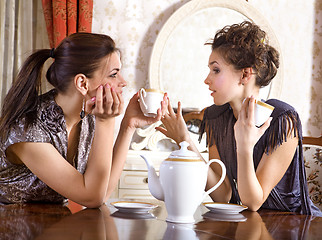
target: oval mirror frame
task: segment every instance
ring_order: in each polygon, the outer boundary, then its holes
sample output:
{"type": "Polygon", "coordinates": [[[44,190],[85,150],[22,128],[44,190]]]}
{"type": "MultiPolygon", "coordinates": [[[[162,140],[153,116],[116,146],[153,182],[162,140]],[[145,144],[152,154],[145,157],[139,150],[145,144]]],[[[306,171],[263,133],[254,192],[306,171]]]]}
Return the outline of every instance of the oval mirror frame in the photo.
{"type": "MultiPolygon", "coordinates": [[[[276,36],[266,19],[253,7],[246,1],[228,0],[192,0],[182,6],[172,14],[161,29],[154,44],[151,55],[149,65],[149,80],[150,88],[162,89],[162,68],[161,64],[163,55],[167,42],[178,25],[187,18],[200,11],[215,7],[226,8],[241,14],[258,25],[267,33],[270,45],[276,48],[280,55],[280,66],[277,74],[269,86],[268,93],[264,93],[270,98],[279,98],[281,93],[283,82],[283,64],[280,46],[276,36]]],[[[210,39],[213,36],[209,36],[210,39]]]]}

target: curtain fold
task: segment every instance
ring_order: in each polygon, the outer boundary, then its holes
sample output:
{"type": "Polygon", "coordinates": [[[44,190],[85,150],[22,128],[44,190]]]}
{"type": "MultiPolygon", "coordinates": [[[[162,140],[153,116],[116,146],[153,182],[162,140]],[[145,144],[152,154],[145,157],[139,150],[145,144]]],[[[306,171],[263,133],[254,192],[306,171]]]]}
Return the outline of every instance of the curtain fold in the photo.
{"type": "Polygon", "coordinates": [[[23,62],[31,53],[34,49],[41,48],[49,48],[48,38],[46,33],[44,17],[42,11],[42,4],[37,0],[27,0],[29,1],[21,0],[0,0],[0,104],[2,107],[2,102],[17,74],[23,62]]]}
{"type": "Polygon", "coordinates": [[[92,23],[93,7],[93,0],[42,0],[43,10],[48,34],[49,42],[51,47],[55,47],[67,36],[73,33],[78,32],[91,32],[92,23]]]}

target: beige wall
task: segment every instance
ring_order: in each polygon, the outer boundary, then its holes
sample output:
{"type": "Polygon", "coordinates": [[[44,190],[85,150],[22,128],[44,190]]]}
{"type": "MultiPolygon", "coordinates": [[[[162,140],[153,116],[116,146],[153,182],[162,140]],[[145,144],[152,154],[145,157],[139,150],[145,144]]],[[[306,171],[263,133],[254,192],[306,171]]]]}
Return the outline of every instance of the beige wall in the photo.
{"type": "MultiPolygon", "coordinates": [[[[296,0],[248,0],[249,4],[254,7],[267,19],[276,35],[281,47],[281,54],[284,65],[284,80],[280,99],[289,103],[297,109],[301,118],[305,135],[319,136],[322,132],[322,65],[322,0],[308,0],[304,1],[296,0]]],[[[127,101],[139,88],[148,86],[148,75],[149,61],[154,41],[158,33],[168,18],[180,7],[189,0],[94,0],[93,32],[104,33],[114,38],[122,52],[123,62],[123,75],[129,84],[125,92],[125,97],[127,101]]]]}

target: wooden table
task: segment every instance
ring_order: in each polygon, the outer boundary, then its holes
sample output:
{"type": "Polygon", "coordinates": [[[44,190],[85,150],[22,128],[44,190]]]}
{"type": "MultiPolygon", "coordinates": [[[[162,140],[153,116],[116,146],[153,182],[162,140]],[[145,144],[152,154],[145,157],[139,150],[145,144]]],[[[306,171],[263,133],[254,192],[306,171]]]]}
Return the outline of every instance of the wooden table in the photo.
{"type": "Polygon", "coordinates": [[[117,199],[113,199],[99,209],[86,209],[74,204],[63,205],[45,204],[17,204],[0,206],[0,239],[20,240],[21,239],[66,239],[70,240],[75,239],[88,239],[92,240],[109,239],[131,239],[135,240],[144,239],[177,239],[181,240],[192,239],[279,239],[322,239],[322,218],[315,218],[311,216],[288,213],[275,211],[263,210],[256,212],[244,211],[234,219],[224,220],[227,215],[221,215],[211,214],[202,204],[197,210],[195,214],[196,224],[174,224],[165,221],[167,213],[163,202],[151,200],[145,200],[148,202],[160,205],[148,214],[133,214],[121,213],[109,204],[117,199]]]}

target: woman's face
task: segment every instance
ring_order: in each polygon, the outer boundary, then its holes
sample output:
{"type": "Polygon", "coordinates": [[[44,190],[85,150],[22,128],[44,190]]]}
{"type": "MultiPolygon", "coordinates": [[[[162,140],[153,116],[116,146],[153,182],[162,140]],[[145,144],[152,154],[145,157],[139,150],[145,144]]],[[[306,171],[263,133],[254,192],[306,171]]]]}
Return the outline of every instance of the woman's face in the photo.
{"type": "Polygon", "coordinates": [[[110,87],[114,89],[117,93],[122,93],[123,87],[125,87],[127,84],[120,72],[122,63],[121,65],[120,57],[118,52],[115,52],[105,58],[101,61],[101,65],[97,71],[94,74],[93,78],[90,79],[89,84],[89,95],[91,96],[95,96],[97,88],[102,85],[105,86],[103,85],[109,84],[110,87]]]}
{"type": "Polygon", "coordinates": [[[236,96],[237,98],[238,92],[238,86],[240,85],[240,81],[242,76],[242,71],[235,69],[233,65],[227,63],[221,55],[219,51],[214,50],[211,54],[209,58],[208,66],[210,71],[207,77],[204,82],[206,84],[209,86],[209,89],[216,105],[222,105],[228,102],[233,101],[236,96]]]}

